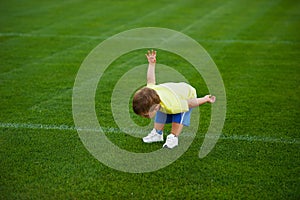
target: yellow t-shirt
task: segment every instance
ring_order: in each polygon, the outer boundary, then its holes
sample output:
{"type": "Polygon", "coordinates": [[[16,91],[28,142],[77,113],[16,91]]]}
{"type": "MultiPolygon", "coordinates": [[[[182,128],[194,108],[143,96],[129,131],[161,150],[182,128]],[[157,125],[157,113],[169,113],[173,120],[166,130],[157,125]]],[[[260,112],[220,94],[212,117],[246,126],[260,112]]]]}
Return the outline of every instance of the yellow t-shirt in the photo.
{"type": "Polygon", "coordinates": [[[174,83],[170,82],[171,83],[166,83],[157,85],[151,84],[147,84],[147,87],[156,91],[159,96],[161,101],[160,105],[161,105],[160,111],[169,114],[175,114],[185,112],[189,110],[187,99],[192,99],[197,97],[195,88],[194,88],[188,84],[183,82],[178,83],[174,83]]]}

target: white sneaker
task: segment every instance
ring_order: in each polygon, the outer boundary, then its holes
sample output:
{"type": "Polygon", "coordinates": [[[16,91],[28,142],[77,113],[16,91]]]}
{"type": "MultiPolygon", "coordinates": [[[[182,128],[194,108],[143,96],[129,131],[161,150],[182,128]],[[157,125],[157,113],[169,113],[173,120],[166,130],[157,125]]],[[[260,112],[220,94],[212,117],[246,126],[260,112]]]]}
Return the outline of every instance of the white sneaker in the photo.
{"type": "Polygon", "coordinates": [[[159,142],[164,141],[163,138],[163,134],[161,134],[161,135],[157,133],[155,129],[153,129],[147,136],[143,138],[143,141],[146,143],[159,142]]]}
{"type": "Polygon", "coordinates": [[[163,148],[167,148],[171,149],[177,146],[178,146],[178,137],[177,137],[173,134],[169,134],[167,137],[167,139],[164,145],[163,144],[163,148]]]}

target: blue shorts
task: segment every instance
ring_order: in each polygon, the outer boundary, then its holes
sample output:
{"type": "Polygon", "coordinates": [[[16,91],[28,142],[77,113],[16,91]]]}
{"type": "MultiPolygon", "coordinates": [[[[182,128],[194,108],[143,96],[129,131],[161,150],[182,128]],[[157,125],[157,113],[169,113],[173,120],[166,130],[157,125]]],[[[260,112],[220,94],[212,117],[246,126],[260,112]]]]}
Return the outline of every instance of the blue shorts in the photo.
{"type": "Polygon", "coordinates": [[[157,111],[155,118],[155,123],[167,124],[170,123],[177,123],[185,125],[183,126],[188,126],[190,125],[190,121],[191,113],[192,109],[189,110],[189,111],[181,113],[175,114],[167,114],[160,111],[157,111]]]}

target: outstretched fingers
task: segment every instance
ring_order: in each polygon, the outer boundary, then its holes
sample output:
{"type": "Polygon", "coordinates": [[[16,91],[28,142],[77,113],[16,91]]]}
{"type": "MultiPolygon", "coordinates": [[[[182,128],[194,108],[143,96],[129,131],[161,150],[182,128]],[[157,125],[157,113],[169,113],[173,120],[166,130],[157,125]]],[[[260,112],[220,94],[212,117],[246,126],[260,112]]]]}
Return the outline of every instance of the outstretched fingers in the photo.
{"type": "Polygon", "coordinates": [[[147,54],[145,54],[147,57],[152,56],[156,56],[156,50],[155,52],[152,48],[151,52],[149,49],[147,52],[147,54]]]}
{"type": "Polygon", "coordinates": [[[152,56],[156,56],[156,50],[155,52],[152,48],[152,53],[151,51],[152,56]]]}
{"type": "Polygon", "coordinates": [[[144,55],[147,57],[149,63],[155,63],[156,61],[156,51],[152,50],[150,50],[152,51],[148,50],[147,54],[144,55]]]}

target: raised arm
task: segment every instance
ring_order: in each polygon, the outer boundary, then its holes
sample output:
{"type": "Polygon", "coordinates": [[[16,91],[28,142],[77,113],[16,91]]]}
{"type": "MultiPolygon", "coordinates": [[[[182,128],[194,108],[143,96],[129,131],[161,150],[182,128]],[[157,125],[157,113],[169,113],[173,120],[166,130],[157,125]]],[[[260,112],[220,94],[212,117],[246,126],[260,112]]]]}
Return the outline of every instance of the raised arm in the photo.
{"type": "Polygon", "coordinates": [[[147,79],[147,84],[155,84],[156,82],[155,76],[155,72],[156,56],[156,51],[151,50],[150,52],[150,50],[146,53],[148,54],[145,54],[148,60],[149,66],[148,64],[147,79]]]}

